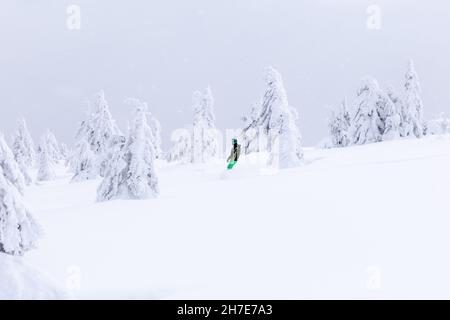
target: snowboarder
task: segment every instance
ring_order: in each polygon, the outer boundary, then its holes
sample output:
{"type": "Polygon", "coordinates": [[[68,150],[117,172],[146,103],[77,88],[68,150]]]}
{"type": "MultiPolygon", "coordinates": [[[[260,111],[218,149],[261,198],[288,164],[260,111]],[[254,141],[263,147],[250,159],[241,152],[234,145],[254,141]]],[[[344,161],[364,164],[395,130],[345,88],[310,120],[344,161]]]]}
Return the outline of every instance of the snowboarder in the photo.
{"type": "Polygon", "coordinates": [[[239,145],[237,140],[238,139],[234,138],[232,140],[232,149],[230,155],[227,160],[228,164],[227,170],[231,170],[237,162],[240,156],[241,150],[241,145],[239,145]]]}

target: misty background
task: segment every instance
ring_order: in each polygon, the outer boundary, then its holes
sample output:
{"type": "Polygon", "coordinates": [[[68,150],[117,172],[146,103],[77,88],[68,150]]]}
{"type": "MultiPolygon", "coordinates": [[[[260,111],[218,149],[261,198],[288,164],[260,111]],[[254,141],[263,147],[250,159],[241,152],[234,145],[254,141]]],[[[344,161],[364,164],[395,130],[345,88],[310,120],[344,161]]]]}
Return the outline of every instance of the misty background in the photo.
{"type": "Polygon", "coordinates": [[[147,102],[151,111],[160,121],[163,127],[164,148],[168,149],[171,131],[193,121],[191,99],[193,91],[211,86],[215,100],[216,125],[220,129],[242,127],[241,117],[249,112],[252,105],[264,91],[263,68],[270,64],[282,74],[290,103],[299,110],[304,146],[314,145],[326,135],[327,106],[338,106],[346,95],[351,104],[361,78],[367,75],[376,77],[384,89],[390,83],[401,93],[408,60],[413,57],[422,85],[425,117],[429,119],[450,110],[450,41],[448,35],[450,28],[450,2],[443,0],[380,0],[376,1],[354,0],[176,0],[157,1],[71,0],[1,0],[0,5],[0,130],[8,136],[15,130],[17,118],[24,116],[35,140],[47,128],[51,129],[60,141],[72,145],[78,122],[84,118],[85,101],[100,89],[104,90],[113,116],[124,131],[132,109],[122,101],[128,97],[135,97],[147,102]],[[81,9],[81,28],[73,31],[67,27],[67,7],[75,4],[81,9]],[[369,5],[380,7],[381,28],[373,30],[367,27],[369,5]]]}

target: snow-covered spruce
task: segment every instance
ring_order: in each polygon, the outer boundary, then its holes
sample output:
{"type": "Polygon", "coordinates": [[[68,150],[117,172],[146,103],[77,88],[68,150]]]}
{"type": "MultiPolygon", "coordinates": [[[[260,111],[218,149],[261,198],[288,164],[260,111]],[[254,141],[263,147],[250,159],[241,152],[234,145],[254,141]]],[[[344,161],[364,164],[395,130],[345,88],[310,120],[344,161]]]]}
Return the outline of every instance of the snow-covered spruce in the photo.
{"type": "Polygon", "coordinates": [[[10,183],[23,195],[25,188],[25,179],[21,170],[17,162],[15,161],[14,156],[11,150],[7,144],[3,135],[0,132],[0,167],[5,178],[10,183]]]}
{"type": "Polygon", "coordinates": [[[386,92],[389,98],[393,103],[398,114],[400,119],[399,132],[400,136],[403,137],[408,136],[408,132],[412,132],[411,123],[411,117],[405,104],[399,95],[396,91],[393,86],[388,86],[386,92]]]}
{"type": "Polygon", "coordinates": [[[91,150],[91,145],[86,139],[82,139],[78,141],[71,158],[72,159],[71,168],[73,169],[74,175],[72,178],[71,182],[79,182],[87,180],[95,179],[98,175],[98,170],[96,158],[94,154],[91,150]]]}
{"type": "Polygon", "coordinates": [[[87,132],[87,139],[91,145],[91,149],[96,157],[99,175],[103,177],[108,165],[108,160],[107,156],[108,150],[112,137],[116,135],[120,135],[121,133],[111,115],[107,101],[106,102],[104,91],[102,90],[96,94],[93,107],[94,109],[92,115],[91,113],[90,126],[91,130],[87,132]]]}
{"type": "Polygon", "coordinates": [[[40,144],[38,148],[38,164],[37,181],[46,181],[55,179],[56,175],[55,170],[55,162],[54,155],[55,157],[53,146],[49,145],[48,134],[42,136],[40,144]]]}
{"type": "Polygon", "coordinates": [[[427,124],[427,135],[442,135],[449,134],[450,132],[450,118],[446,118],[442,112],[439,116],[439,117],[429,120],[427,124]]]}
{"type": "Polygon", "coordinates": [[[47,147],[47,150],[50,156],[54,162],[57,162],[63,159],[60,149],[59,143],[58,142],[55,136],[51,130],[47,129],[45,134],[45,138],[46,142],[45,143],[47,147]]]}
{"type": "Polygon", "coordinates": [[[351,142],[350,132],[349,131],[351,123],[351,118],[350,114],[348,110],[347,102],[345,98],[340,108],[336,110],[331,109],[331,114],[328,121],[328,126],[330,134],[330,147],[344,147],[348,146],[351,142]]]}
{"type": "Polygon", "coordinates": [[[418,75],[415,69],[414,64],[412,60],[410,60],[405,78],[406,105],[409,115],[409,121],[410,121],[406,135],[409,136],[413,135],[420,139],[423,136],[424,132],[423,107],[423,103],[421,97],[421,88],[418,75]]]}
{"type": "Polygon", "coordinates": [[[279,168],[289,168],[298,166],[302,163],[303,155],[303,151],[301,143],[301,136],[298,128],[296,123],[298,119],[298,114],[295,109],[291,108],[284,111],[281,115],[281,124],[279,138],[279,168]]]}
{"type": "Polygon", "coordinates": [[[385,92],[380,89],[377,80],[366,76],[358,90],[356,99],[354,103],[354,114],[350,130],[353,144],[363,144],[392,139],[399,136],[400,124],[400,117],[394,104],[385,92]]]}
{"type": "Polygon", "coordinates": [[[191,134],[190,130],[186,129],[180,129],[173,132],[172,137],[173,145],[169,152],[167,156],[167,161],[172,162],[176,162],[181,164],[190,163],[192,160],[192,153],[191,134]]]}
{"type": "Polygon", "coordinates": [[[289,104],[281,75],[272,67],[265,68],[265,75],[266,89],[259,106],[254,106],[250,120],[243,130],[244,142],[244,148],[246,153],[266,150],[272,154],[269,158],[271,162],[274,158],[273,155],[278,153],[274,144],[279,137],[280,139],[280,147],[286,148],[288,145],[291,150],[280,151],[280,155],[287,152],[301,159],[303,152],[301,151],[301,140],[299,131],[296,123],[298,116],[296,112],[289,104]],[[262,142],[268,141],[266,145],[262,145],[262,142]],[[288,138],[289,133],[293,136],[288,138]],[[281,143],[284,139],[285,142],[281,143]]]}
{"type": "Polygon", "coordinates": [[[148,122],[151,129],[154,148],[155,150],[155,157],[156,159],[160,159],[163,157],[162,144],[161,132],[162,132],[161,124],[157,118],[155,118],[153,114],[149,112],[148,115],[148,122]]]}
{"type": "Polygon", "coordinates": [[[114,136],[122,134],[111,115],[103,90],[96,94],[92,106],[89,102],[89,109],[87,115],[87,119],[81,122],[80,126],[75,138],[76,142],[75,147],[70,154],[68,162],[74,174],[72,181],[79,181],[89,179],[93,179],[99,176],[103,176],[106,172],[109,160],[107,155],[109,151],[107,146],[111,145],[111,140],[114,136]]]}
{"type": "Polygon", "coordinates": [[[203,92],[197,91],[193,93],[193,106],[194,116],[192,138],[192,163],[204,162],[209,159],[218,155],[218,149],[217,132],[215,127],[214,102],[213,96],[210,87],[207,87],[203,92]]]}
{"type": "Polygon", "coordinates": [[[2,166],[0,166],[0,252],[16,255],[20,255],[36,246],[38,238],[41,236],[42,232],[41,228],[30,211],[24,203],[21,195],[14,185],[6,178],[6,174],[2,166]]]}
{"type": "Polygon", "coordinates": [[[26,120],[22,118],[18,122],[19,126],[13,136],[12,149],[16,162],[25,167],[26,168],[31,168],[35,163],[36,158],[36,154],[33,140],[32,139],[27,127],[26,120]]]}
{"type": "Polygon", "coordinates": [[[130,128],[128,137],[125,142],[119,142],[114,145],[115,153],[112,157],[111,165],[97,191],[97,201],[103,201],[117,199],[144,199],[153,198],[157,196],[159,192],[158,181],[154,169],[155,152],[153,143],[152,130],[148,124],[147,115],[147,105],[137,99],[128,99],[127,103],[132,104],[135,108],[134,120],[130,128]]]}

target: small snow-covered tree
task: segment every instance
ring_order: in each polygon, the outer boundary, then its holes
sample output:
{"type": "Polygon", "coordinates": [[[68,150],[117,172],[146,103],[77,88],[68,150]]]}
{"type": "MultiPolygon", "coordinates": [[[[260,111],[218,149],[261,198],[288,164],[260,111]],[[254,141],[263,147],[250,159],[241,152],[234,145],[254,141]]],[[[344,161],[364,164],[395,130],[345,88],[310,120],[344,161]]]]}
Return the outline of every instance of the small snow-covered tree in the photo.
{"type": "Polygon", "coordinates": [[[351,118],[348,110],[347,105],[346,99],[344,99],[340,109],[336,110],[331,110],[331,114],[329,119],[328,128],[329,128],[331,145],[333,147],[346,147],[351,143],[351,139],[349,131],[351,123],[351,118]]]}
{"type": "Polygon", "coordinates": [[[98,170],[96,158],[93,152],[92,152],[90,143],[85,139],[77,142],[76,148],[74,149],[74,153],[72,157],[73,161],[70,166],[73,168],[74,174],[71,181],[74,182],[79,182],[87,180],[95,179],[98,175],[98,170]]]}
{"type": "Polygon", "coordinates": [[[357,96],[354,105],[355,114],[352,121],[351,133],[352,139],[354,144],[362,144],[381,141],[382,140],[383,124],[378,114],[377,108],[378,90],[378,84],[375,79],[367,77],[363,79],[362,83],[357,92],[357,96]]]}
{"type": "Polygon", "coordinates": [[[192,158],[192,153],[191,134],[189,130],[185,129],[181,129],[174,132],[172,136],[173,145],[171,149],[168,154],[167,159],[170,162],[177,162],[183,164],[191,162],[192,158]]]}
{"type": "Polygon", "coordinates": [[[25,119],[19,119],[19,125],[17,130],[13,136],[12,150],[15,158],[16,162],[22,165],[27,168],[31,168],[35,164],[36,156],[35,150],[34,143],[29,132],[25,119]]]}
{"type": "Polygon", "coordinates": [[[110,149],[109,147],[110,159],[109,166],[103,179],[97,190],[97,201],[105,201],[120,197],[121,195],[125,193],[127,174],[127,163],[125,155],[126,139],[124,136],[117,136],[112,139],[110,149]]]}
{"type": "Polygon", "coordinates": [[[298,119],[298,114],[296,110],[292,108],[283,111],[281,115],[281,124],[279,138],[279,168],[289,168],[298,166],[302,163],[303,155],[303,151],[301,143],[301,136],[296,122],[298,119]]]}
{"type": "Polygon", "coordinates": [[[255,125],[258,119],[260,114],[260,110],[261,102],[252,104],[250,116],[245,116],[241,119],[244,121],[244,129],[242,133],[243,147],[245,154],[248,154],[260,151],[259,134],[259,128],[255,125]]]}
{"type": "Polygon", "coordinates": [[[45,134],[45,138],[46,142],[45,143],[47,147],[47,152],[54,162],[57,162],[63,158],[61,154],[60,147],[58,142],[54,134],[48,128],[45,134]]]}
{"type": "Polygon", "coordinates": [[[108,155],[109,151],[108,148],[111,144],[111,139],[115,136],[121,134],[119,129],[111,115],[108,104],[105,98],[104,92],[102,90],[95,95],[93,103],[88,102],[89,109],[87,113],[87,119],[81,122],[75,138],[76,141],[75,146],[70,155],[68,161],[73,172],[75,173],[73,181],[78,181],[96,178],[98,175],[105,176],[109,163],[108,155]],[[89,148],[86,148],[86,143],[88,144],[89,148]]]}
{"type": "Polygon", "coordinates": [[[0,166],[0,252],[15,255],[22,255],[27,251],[37,246],[37,240],[42,236],[42,229],[33,216],[30,210],[24,203],[19,191],[10,182],[6,177],[2,166],[0,166]]]}
{"type": "Polygon", "coordinates": [[[410,117],[412,132],[407,132],[408,135],[413,135],[420,139],[423,136],[424,132],[423,107],[423,103],[421,97],[421,88],[418,75],[415,69],[414,64],[412,60],[410,60],[407,72],[405,78],[406,104],[410,117]]]}
{"type": "Polygon", "coordinates": [[[217,133],[214,122],[215,118],[213,107],[214,107],[214,99],[210,87],[207,87],[204,92],[196,91],[193,95],[193,101],[194,119],[193,123],[192,152],[192,162],[204,162],[210,158],[218,156],[218,148],[217,133]]]}
{"type": "Polygon", "coordinates": [[[379,88],[376,93],[377,95],[376,106],[377,112],[381,122],[380,132],[382,133],[382,140],[389,140],[396,139],[400,137],[401,124],[401,111],[397,110],[396,106],[385,92],[379,88]]]}
{"type": "Polygon", "coordinates": [[[91,148],[97,159],[99,174],[103,176],[108,165],[107,152],[108,154],[108,147],[113,136],[121,134],[119,129],[111,115],[107,101],[106,102],[104,91],[102,90],[96,94],[93,107],[93,112],[90,117],[87,133],[87,140],[91,143],[91,148]]]}
{"type": "Polygon", "coordinates": [[[118,145],[113,160],[113,164],[107,174],[104,178],[97,192],[97,197],[98,201],[103,201],[120,198],[135,199],[146,199],[156,197],[159,192],[158,181],[154,169],[155,152],[153,143],[152,130],[148,124],[147,113],[147,105],[137,99],[128,99],[125,101],[135,107],[134,120],[130,128],[128,137],[124,146],[118,145]]]}
{"type": "Polygon", "coordinates": [[[389,98],[394,105],[398,115],[400,119],[399,129],[399,133],[401,137],[405,137],[409,135],[412,131],[412,125],[411,116],[409,113],[405,103],[402,100],[399,95],[393,87],[394,86],[388,86],[386,92],[389,98]]]}
{"type": "Polygon", "coordinates": [[[53,145],[49,144],[48,135],[46,134],[41,138],[41,142],[38,148],[38,166],[37,181],[43,181],[54,180],[56,176],[55,169],[55,165],[54,152],[53,145]]]}
{"type": "Polygon", "coordinates": [[[155,151],[155,155],[156,159],[160,159],[163,155],[162,148],[161,130],[162,131],[160,122],[154,117],[152,113],[148,112],[148,122],[151,129],[153,141],[153,143],[155,151]]]}
{"type": "Polygon", "coordinates": [[[21,170],[17,162],[15,161],[14,156],[11,150],[7,144],[3,135],[0,132],[0,166],[2,170],[4,176],[19,192],[23,194],[25,189],[25,179],[21,170]]]}
{"type": "Polygon", "coordinates": [[[368,77],[363,79],[362,85],[358,90],[354,108],[355,110],[355,115],[352,122],[351,133],[354,144],[362,144],[398,138],[400,135],[401,116],[395,105],[386,93],[380,89],[377,81],[372,78],[368,77]]]}

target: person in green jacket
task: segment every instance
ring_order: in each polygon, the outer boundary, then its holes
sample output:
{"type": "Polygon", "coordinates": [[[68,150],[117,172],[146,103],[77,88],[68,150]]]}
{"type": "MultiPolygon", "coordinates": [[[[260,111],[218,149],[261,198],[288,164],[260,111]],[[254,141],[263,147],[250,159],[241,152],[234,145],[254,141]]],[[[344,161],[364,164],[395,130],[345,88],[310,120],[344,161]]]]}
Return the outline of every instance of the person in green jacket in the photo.
{"type": "Polygon", "coordinates": [[[232,149],[230,155],[227,160],[228,164],[228,165],[227,169],[230,170],[234,167],[238,160],[240,156],[241,150],[241,145],[239,145],[237,139],[233,138],[235,139],[232,139],[232,149]]]}

